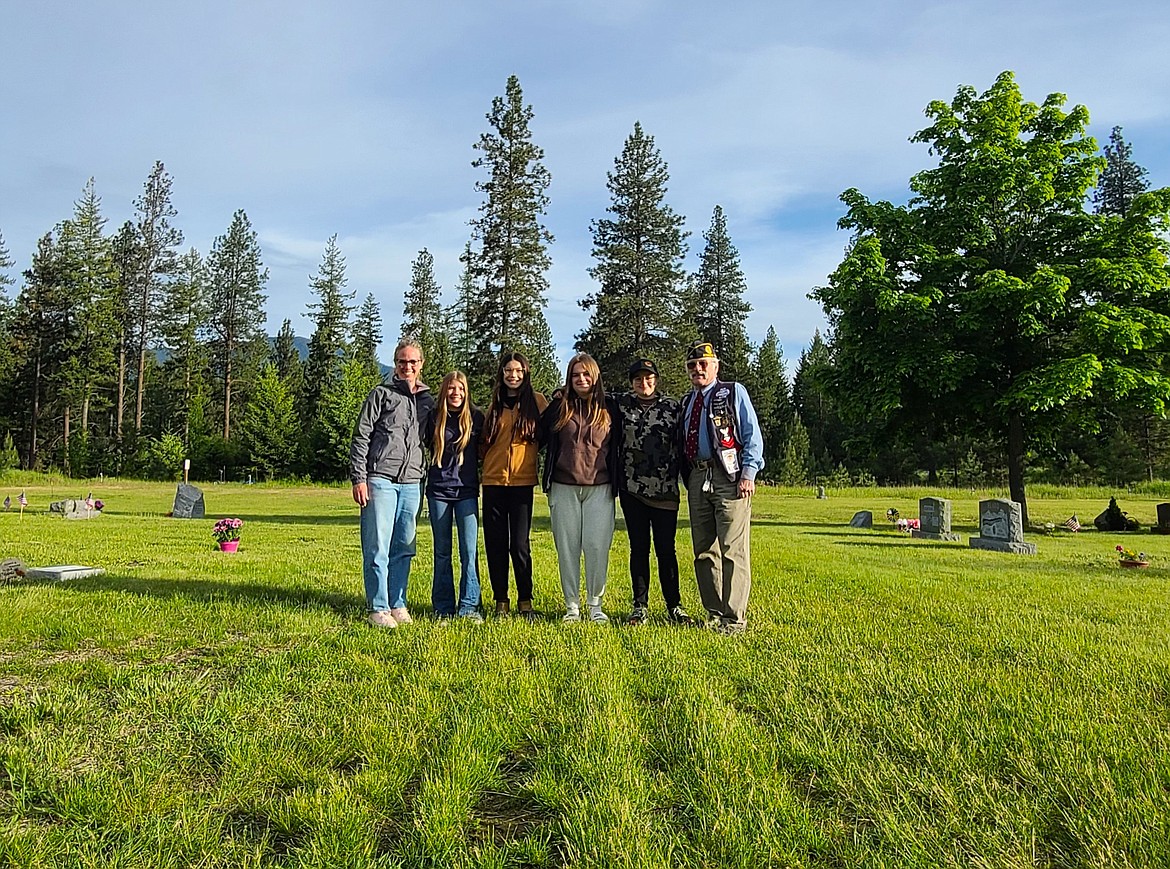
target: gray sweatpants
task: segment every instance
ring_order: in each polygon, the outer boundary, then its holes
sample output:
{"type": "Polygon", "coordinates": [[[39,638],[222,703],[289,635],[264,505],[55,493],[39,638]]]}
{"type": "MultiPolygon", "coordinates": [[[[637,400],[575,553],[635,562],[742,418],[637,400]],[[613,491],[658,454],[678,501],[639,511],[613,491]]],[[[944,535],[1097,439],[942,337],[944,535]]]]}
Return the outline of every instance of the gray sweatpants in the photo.
{"type": "Polygon", "coordinates": [[[611,488],[608,484],[593,486],[576,486],[552,482],[548,496],[551,529],[557,552],[561,583],[567,611],[580,611],[581,560],[584,555],[586,582],[586,605],[590,607],[600,606],[606,585],[610,549],[615,527],[615,503],[611,488]]]}

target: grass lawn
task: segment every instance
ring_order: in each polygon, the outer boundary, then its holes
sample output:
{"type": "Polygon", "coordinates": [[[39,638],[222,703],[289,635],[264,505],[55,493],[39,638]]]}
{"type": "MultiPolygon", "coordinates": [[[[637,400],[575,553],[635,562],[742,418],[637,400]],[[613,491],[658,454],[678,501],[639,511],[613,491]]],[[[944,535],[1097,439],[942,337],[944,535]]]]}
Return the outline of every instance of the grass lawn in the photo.
{"type": "MultiPolygon", "coordinates": [[[[408,597],[417,623],[389,632],[365,626],[356,513],[347,488],[206,485],[208,520],[167,519],[174,486],[115,482],[92,487],[109,506],[97,520],[70,522],[43,513],[50,498],[83,496],[90,486],[26,486],[33,513],[0,512],[0,555],[33,564],[80,563],[106,567],[102,578],[0,587],[0,866],[484,866],[826,866],[1170,866],[1170,537],[1086,533],[1028,537],[1041,548],[1036,557],[973,551],[965,538],[976,531],[977,494],[951,493],[961,544],[910,540],[883,521],[886,507],[917,516],[917,499],[936,490],[854,490],[819,502],[803,492],[764,489],[754,503],[751,626],[740,638],[669,627],[654,588],[650,626],[623,627],[630,605],[624,533],[616,535],[606,604],[613,626],[560,625],[559,584],[545,501],[538,497],[534,544],[539,624],[491,620],[483,626],[430,620],[430,534],[424,519],[408,597]],[[221,515],[245,519],[243,543],[235,555],[214,551],[210,525],[221,515]],[[1112,549],[1123,539],[1154,556],[1148,570],[1121,570],[1112,549]],[[873,509],[879,528],[845,527],[856,509],[873,509]]],[[[1061,522],[1074,511],[1089,525],[1108,494],[1076,491],[1030,500],[1033,522],[1061,522]]],[[[688,564],[689,537],[683,524],[684,606],[701,611],[688,564]]],[[[1148,525],[1158,498],[1129,496],[1120,505],[1148,525]]]]}

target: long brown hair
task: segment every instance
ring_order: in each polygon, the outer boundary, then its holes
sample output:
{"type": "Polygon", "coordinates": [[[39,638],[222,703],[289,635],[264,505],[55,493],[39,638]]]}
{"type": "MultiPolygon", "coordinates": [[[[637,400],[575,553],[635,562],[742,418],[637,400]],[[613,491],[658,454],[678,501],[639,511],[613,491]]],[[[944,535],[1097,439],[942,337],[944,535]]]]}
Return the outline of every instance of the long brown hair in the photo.
{"type": "Polygon", "coordinates": [[[449,413],[447,397],[447,390],[451,383],[458,382],[463,385],[465,393],[464,403],[458,413],[459,437],[453,445],[458,451],[457,467],[463,464],[464,452],[472,436],[473,426],[472,412],[473,408],[467,376],[461,371],[453,370],[444,376],[439,389],[439,400],[436,404],[436,415],[432,440],[433,465],[441,466],[445,448],[445,436],[449,413]]]}
{"type": "Polygon", "coordinates": [[[516,408],[516,415],[510,437],[513,442],[534,441],[540,414],[530,377],[530,367],[528,358],[520,351],[510,351],[501,355],[485,426],[485,444],[492,445],[499,436],[505,399],[508,387],[504,384],[504,367],[510,362],[519,362],[523,371],[523,379],[518,389],[516,408]]]}
{"type": "Polygon", "coordinates": [[[568,363],[562,400],[554,427],[554,431],[560,431],[578,411],[586,425],[597,426],[605,430],[609,429],[611,421],[605,402],[605,392],[599,367],[596,361],[589,354],[581,353],[574,356],[568,363]],[[572,384],[573,368],[580,363],[592,379],[592,386],[588,395],[583,398],[578,395],[572,384]]]}

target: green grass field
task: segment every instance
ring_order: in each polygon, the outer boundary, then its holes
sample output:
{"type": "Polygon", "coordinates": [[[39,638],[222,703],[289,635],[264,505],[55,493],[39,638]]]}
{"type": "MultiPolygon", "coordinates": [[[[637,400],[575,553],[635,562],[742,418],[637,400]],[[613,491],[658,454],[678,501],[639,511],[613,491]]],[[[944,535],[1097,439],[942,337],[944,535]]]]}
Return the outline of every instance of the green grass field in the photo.
{"type": "MultiPolygon", "coordinates": [[[[920,490],[854,490],[819,502],[803,492],[765,489],[754,504],[751,628],[740,638],[666,626],[657,589],[652,594],[653,624],[633,629],[620,625],[631,605],[624,534],[616,536],[606,604],[613,626],[561,625],[555,555],[542,498],[534,538],[540,624],[491,620],[483,626],[429,620],[430,535],[423,521],[409,596],[417,623],[392,632],[364,624],[356,512],[347,488],[206,485],[208,520],[167,519],[173,486],[137,483],[93,485],[108,514],[85,523],[46,516],[49,498],[84,496],[90,485],[28,485],[31,514],[0,513],[0,554],[33,564],[84,563],[106,567],[106,576],[55,584],[27,582],[0,588],[0,866],[363,866],[980,866],[1170,866],[1170,537],[1086,533],[1028,537],[1041,548],[1036,558],[972,551],[964,541],[976,530],[977,494],[920,490]],[[926,494],[951,496],[962,545],[910,540],[881,518],[890,506],[911,517],[926,494]],[[221,515],[245,518],[243,545],[235,555],[215,552],[209,528],[221,515]],[[1151,569],[1121,570],[1112,549],[1123,538],[1153,555],[1151,569]],[[856,509],[873,509],[879,526],[871,531],[845,527],[856,509]]],[[[1109,493],[1045,491],[1030,501],[1033,522],[1061,522],[1075,510],[1087,525],[1109,493]]],[[[1149,525],[1157,497],[1128,496],[1121,506],[1149,525]]],[[[684,606],[701,610],[684,557],[684,606]]]]}

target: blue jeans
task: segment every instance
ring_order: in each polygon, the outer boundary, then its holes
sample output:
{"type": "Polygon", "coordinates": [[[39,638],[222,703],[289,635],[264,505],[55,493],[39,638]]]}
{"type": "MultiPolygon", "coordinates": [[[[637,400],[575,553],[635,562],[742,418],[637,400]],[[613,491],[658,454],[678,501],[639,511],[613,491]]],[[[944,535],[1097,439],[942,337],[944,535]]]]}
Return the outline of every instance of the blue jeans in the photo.
{"type": "Polygon", "coordinates": [[[395,483],[386,478],[371,477],[366,480],[370,499],[361,512],[360,524],[363,564],[363,575],[367,605],[372,612],[405,607],[410,565],[416,551],[416,523],[421,501],[419,483],[395,483]]]}
{"type": "Polygon", "coordinates": [[[477,562],[477,539],[478,535],[477,498],[472,498],[451,502],[428,497],[429,515],[434,545],[434,564],[432,594],[432,605],[437,616],[466,615],[478,611],[480,600],[480,587],[477,562]],[[458,609],[456,607],[452,557],[452,524],[457,530],[460,564],[460,575],[458,609]]]}

